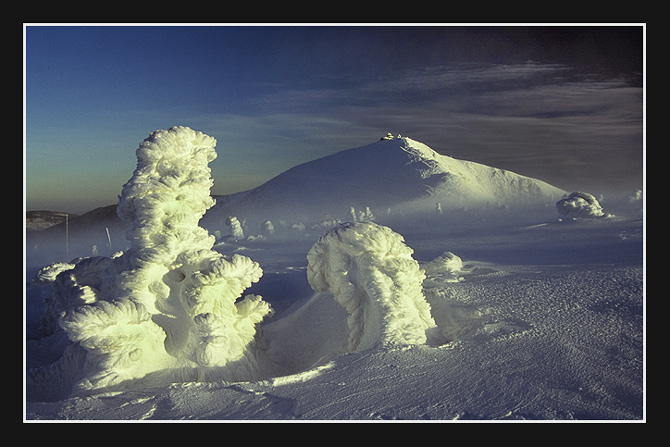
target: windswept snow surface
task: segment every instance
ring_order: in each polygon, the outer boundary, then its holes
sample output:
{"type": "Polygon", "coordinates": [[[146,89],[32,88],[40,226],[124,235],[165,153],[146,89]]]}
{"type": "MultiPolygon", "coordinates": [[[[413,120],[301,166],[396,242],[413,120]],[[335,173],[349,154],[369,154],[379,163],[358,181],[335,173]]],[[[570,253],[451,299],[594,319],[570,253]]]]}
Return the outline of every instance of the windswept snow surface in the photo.
{"type": "MultiPolygon", "coordinates": [[[[257,263],[263,275],[245,291],[262,297],[276,312],[255,325],[255,370],[242,369],[238,377],[147,374],[123,388],[109,388],[72,395],[62,390],[27,387],[25,420],[374,420],[645,420],[643,200],[607,199],[599,201],[614,217],[606,219],[559,219],[555,204],[565,192],[549,189],[549,196],[530,201],[521,188],[514,207],[504,201],[452,207],[442,194],[440,214],[432,197],[427,213],[383,213],[351,199],[340,215],[315,221],[303,219],[283,223],[267,213],[258,213],[259,226],[251,226],[251,216],[231,211],[210,233],[231,234],[225,218],[235,216],[245,232],[238,237],[222,237],[210,250],[228,260],[236,255],[257,263]],[[354,223],[341,222],[355,206],[354,223]],[[403,344],[391,335],[410,335],[403,344]]],[[[76,265],[67,259],[41,272],[42,283],[30,281],[26,287],[26,368],[46,373],[73,344],[69,339],[40,333],[40,319],[51,302],[42,298],[56,278],[76,265]]],[[[60,368],[56,383],[76,383],[77,377],[69,370],[60,368]]],[[[296,191],[284,183],[277,183],[273,197],[289,197],[296,191]]],[[[368,147],[400,148],[407,140],[383,140],[368,147]]],[[[341,190],[346,183],[327,183],[322,192],[341,190]]],[[[321,197],[325,206],[335,193],[321,197]]],[[[137,322],[152,322],[143,313],[137,322]]],[[[372,189],[375,179],[365,180],[372,189]]]]}

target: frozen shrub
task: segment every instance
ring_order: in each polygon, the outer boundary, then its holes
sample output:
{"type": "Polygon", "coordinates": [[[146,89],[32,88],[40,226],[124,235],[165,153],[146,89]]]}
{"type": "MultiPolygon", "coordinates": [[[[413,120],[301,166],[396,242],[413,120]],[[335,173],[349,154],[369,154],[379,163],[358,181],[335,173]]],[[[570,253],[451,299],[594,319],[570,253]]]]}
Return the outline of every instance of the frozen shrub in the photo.
{"type": "Polygon", "coordinates": [[[573,192],[566,197],[558,201],[556,205],[560,217],[565,218],[592,218],[609,217],[609,215],[605,214],[598,200],[591,194],[583,192],[573,192]]]}
{"type": "Polygon", "coordinates": [[[329,231],[308,252],[308,279],[311,286],[316,292],[330,292],[349,314],[347,322],[350,331],[348,350],[361,351],[382,344],[421,344],[427,342],[427,331],[435,327],[428,304],[422,292],[422,282],[425,276],[418,263],[412,257],[413,250],[405,245],[403,237],[384,226],[368,222],[344,223],[329,231]]]}
{"type": "MultiPolygon", "coordinates": [[[[240,299],[242,292],[261,277],[262,271],[257,263],[246,257],[238,255],[228,258],[213,250],[214,238],[197,223],[214,202],[210,195],[212,182],[208,165],[216,156],[214,138],[185,127],[173,127],[166,131],[156,131],[140,144],[136,152],[138,163],[132,177],[123,187],[117,210],[118,215],[126,222],[130,250],[114,258],[98,257],[81,260],[73,266],[60,266],[43,271],[42,280],[53,284],[43,323],[46,332],[55,330],[57,322],[69,339],[86,353],[74,390],[82,391],[97,390],[124,385],[155,371],[191,371],[194,377],[216,377],[234,380],[252,378],[256,370],[254,344],[256,326],[270,311],[269,305],[256,295],[240,299]]],[[[72,361],[64,360],[62,364],[71,367],[72,361]]]]}
{"type": "Polygon", "coordinates": [[[429,281],[439,280],[443,282],[457,282],[461,280],[460,274],[463,267],[463,263],[461,258],[451,252],[446,252],[429,262],[422,265],[428,279],[426,281],[431,280],[429,281]]]}
{"type": "Polygon", "coordinates": [[[44,268],[37,275],[35,281],[43,284],[50,284],[50,291],[45,300],[45,311],[42,317],[40,330],[41,334],[47,336],[56,333],[59,328],[59,320],[62,313],[78,307],[94,303],[102,297],[107,296],[111,293],[117,275],[122,270],[122,263],[115,258],[99,257],[93,257],[76,260],[71,264],[56,264],[44,268]]]}
{"type": "Polygon", "coordinates": [[[297,232],[304,232],[306,227],[305,227],[304,223],[300,222],[296,222],[298,223],[293,223],[290,225],[290,229],[297,232]]]}

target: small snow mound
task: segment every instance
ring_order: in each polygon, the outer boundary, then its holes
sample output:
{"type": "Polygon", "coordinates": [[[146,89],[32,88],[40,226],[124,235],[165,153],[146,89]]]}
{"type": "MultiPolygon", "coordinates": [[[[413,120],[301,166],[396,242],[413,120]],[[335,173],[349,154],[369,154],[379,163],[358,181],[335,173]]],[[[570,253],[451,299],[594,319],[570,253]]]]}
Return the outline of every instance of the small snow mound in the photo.
{"type": "Polygon", "coordinates": [[[463,267],[463,262],[461,258],[453,253],[447,251],[431,261],[422,265],[422,267],[426,273],[427,278],[439,277],[443,282],[457,282],[461,280],[460,274],[463,267]]]}
{"type": "Polygon", "coordinates": [[[413,250],[406,245],[402,236],[388,228],[369,221],[344,223],[331,230],[321,237],[308,253],[308,281],[316,292],[330,292],[349,314],[347,321],[350,332],[348,346],[349,351],[362,351],[380,345],[392,344],[401,345],[422,344],[427,342],[427,331],[437,327],[430,313],[430,307],[423,294],[422,285],[425,276],[417,261],[412,258],[413,250]]]}
{"type": "Polygon", "coordinates": [[[561,218],[575,219],[576,218],[594,218],[611,217],[611,215],[604,213],[602,207],[596,198],[591,194],[577,191],[570,194],[556,203],[556,207],[561,218]]]}

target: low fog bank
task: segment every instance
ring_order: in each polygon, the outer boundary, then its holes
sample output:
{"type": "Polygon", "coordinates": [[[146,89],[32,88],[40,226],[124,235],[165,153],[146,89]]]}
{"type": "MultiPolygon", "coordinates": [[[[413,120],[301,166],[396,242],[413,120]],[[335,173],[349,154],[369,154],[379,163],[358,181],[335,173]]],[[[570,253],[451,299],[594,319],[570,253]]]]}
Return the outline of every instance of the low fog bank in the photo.
{"type": "MultiPolygon", "coordinates": [[[[226,219],[205,217],[199,223],[216,238],[217,245],[236,241],[253,240],[270,245],[287,240],[315,240],[328,230],[340,223],[370,220],[394,229],[404,235],[468,232],[478,230],[489,232],[497,227],[504,228],[565,220],[581,219],[573,213],[567,216],[557,209],[557,203],[568,198],[568,194],[552,202],[528,206],[498,202],[452,208],[439,202],[413,208],[409,205],[393,210],[386,209],[343,207],[339,213],[331,213],[312,219],[293,218],[274,220],[263,218],[253,221],[244,215],[230,216],[226,219]],[[231,228],[230,218],[235,218],[236,228],[231,228]]],[[[126,250],[129,246],[126,236],[126,227],[116,213],[117,205],[108,205],[77,216],[71,216],[67,230],[64,221],[40,230],[27,229],[25,251],[27,268],[37,269],[54,262],[68,262],[75,258],[101,255],[109,256],[115,252],[126,250]]],[[[622,194],[590,194],[597,202],[603,214],[618,219],[643,219],[644,196],[640,189],[622,194]]]]}

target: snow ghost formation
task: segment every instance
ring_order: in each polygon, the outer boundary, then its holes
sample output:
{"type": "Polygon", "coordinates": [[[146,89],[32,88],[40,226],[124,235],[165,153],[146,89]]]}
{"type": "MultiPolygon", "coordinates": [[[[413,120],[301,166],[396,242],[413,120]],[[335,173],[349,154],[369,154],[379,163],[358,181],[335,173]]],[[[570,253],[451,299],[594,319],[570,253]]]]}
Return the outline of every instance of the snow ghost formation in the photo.
{"type": "Polygon", "coordinates": [[[422,285],[425,275],[417,261],[412,258],[413,250],[405,245],[403,237],[389,228],[369,221],[341,224],[321,237],[308,253],[308,281],[316,292],[330,292],[349,314],[347,321],[350,332],[347,346],[350,351],[362,351],[380,345],[399,345],[422,344],[428,342],[428,336],[436,326],[430,312],[430,307],[423,294],[422,285]]]}
{"type": "Polygon", "coordinates": [[[52,293],[43,322],[46,332],[58,330],[57,323],[75,345],[68,350],[70,360],[84,357],[80,377],[73,391],[99,390],[127,384],[154,371],[168,371],[195,379],[219,378],[232,380],[252,378],[257,370],[254,346],[257,324],[271,312],[270,306],[258,296],[251,295],[239,300],[243,291],[263,275],[260,266],[249,258],[238,255],[228,258],[213,250],[214,238],[197,223],[214,202],[210,195],[212,181],[208,165],[216,156],[214,138],[186,127],[173,127],[154,132],[142,142],[136,152],[138,163],[132,177],[123,187],[116,213],[127,223],[130,249],[118,256],[86,258],[71,266],[65,265],[52,282],[52,293]]]}
{"type": "Polygon", "coordinates": [[[244,240],[244,231],[242,225],[239,221],[237,217],[233,216],[229,216],[226,220],[226,225],[230,227],[230,237],[236,240],[244,240]]]}
{"type": "Polygon", "coordinates": [[[604,213],[600,204],[596,198],[591,194],[583,192],[573,192],[566,198],[559,200],[556,205],[559,215],[563,218],[590,218],[609,217],[609,215],[604,213]]]}

